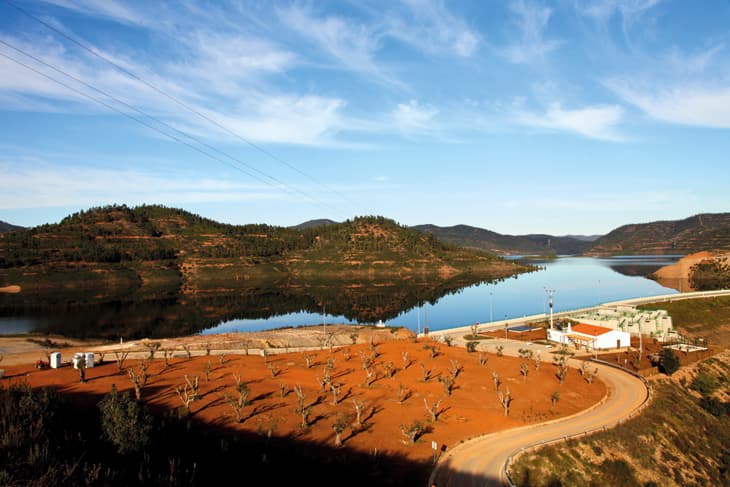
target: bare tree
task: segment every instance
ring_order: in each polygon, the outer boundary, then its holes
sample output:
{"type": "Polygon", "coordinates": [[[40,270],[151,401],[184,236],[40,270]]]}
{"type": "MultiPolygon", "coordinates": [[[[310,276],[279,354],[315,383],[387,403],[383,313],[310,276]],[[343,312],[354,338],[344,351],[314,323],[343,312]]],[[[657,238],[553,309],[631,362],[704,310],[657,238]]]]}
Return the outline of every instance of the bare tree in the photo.
{"type": "Polygon", "coordinates": [[[185,343],[182,343],[181,346],[183,349],[186,355],[187,360],[191,360],[192,356],[190,345],[185,343]]]}
{"type": "Polygon", "coordinates": [[[430,406],[429,405],[427,399],[424,397],[423,399],[425,408],[430,418],[430,421],[434,423],[437,422],[438,418],[442,411],[439,408],[442,401],[441,398],[430,406]]]}
{"type": "Polygon", "coordinates": [[[479,327],[478,324],[475,324],[470,326],[471,332],[471,336],[472,338],[476,338],[478,334],[479,327]]]}
{"type": "Polygon", "coordinates": [[[499,357],[503,356],[503,354],[504,346],[500,345],[499,344],[496,348],[496,353],[499,357]]]}
{"type": "Polygon", "coordinates": [[[557,403],[560,397],[560,395],[559,391],[554,391],[551,396],[551,408],[555,406],[557,403]]]}
{"type": "Polygon", "coordinates": [[[146,349],[147,347],[149,353],[148,357],[149,361],[154,359],[155,352],[161,347],[161,343],[159,342],[148,342],[144,343],[144,345],[146,349]]]}
{"type": "Polygon", "coordinates": [[[525,360],[529,360],[533,358],[533,354],[532,350],[524,348],[521,348],[517,350],[520,357],[521,358],[525,360]]]}
{"type": "Polygon", "coordinates": [[[147,368],[147,362],[143,361],[140,365],[140,372],[135,372],[133,367],[128,369],[128,373],[129,377],[132,382],[135,392],[135,396],[137,400],[141,400],[142,393],[142,389],[146,384],[148,379],[147,368]]]}
{"type": "Polygon", "coordinates": [[[401,354],[402,358],[403,368],[403,370],[407,370],[410,365],[411,365],[411,361],[409,360],[408,351],[403,351],[401,354]]]}
{"type": "Polygon", "coordinates": [[[354,332],[349,335],[349,336],[353,345],[356,344],[359,336],[360,335],[356,332],[354,332]]]}
{"type": "Polygon", "coordinates": [[[86,368],[86,363],[85,358],[79,361],[78,360],[77,366],[79,374],[79,380],[82,384],[86,382],[85,374],[86,368]]]}
{"type": "Polygon", "coordinates": [[[342,354],[345,361],[349,361],[351,357],[350,349],[349,348],[346,348],[342,349],[342,354]]]}
{"type": "Polygon", "coordinates": [[[366,369],[365,368],[366,376],[365,385],[369,388],[372,384],[377,378],[377,376],[376,371],[374,367],[370,367],[366,369]]]}
{"type": "Polygon", "coordinates": [[[204,373],[206,381],[207,382],[209,382],[210,378],[209,377],[212,370],[212,364],[211,360],[208,360],[205,364],[204,369],[204,373]]]}
{"type": "Polygon", "coordinates": [[[504,415],[508,417],[510,405],[513,399],[512,399],[509,387],[507,387],[504,393],[500,390],[497,391],[497,395],[500,403],[504,410],[504,415]]]}
{"type": "Polygon", "coordinates": [[[363,370],[367,370],[369,368],[373,365],[373,360],[372,356],[367,355],[364,351],[361,351],[360,354],[362,366],[363,370]]]}
{"type": "Polygon", "coordinates": [[[405,436],[406,440],[405,443],[410,445],[414,445],[418,439],[423,433],[425,431],[425,427],[421,421],[415,420],[409,425],[405,425],[401,424],[400,427],[401,433],[405,436]]]}
{"type": "Polygon", "coordinates": [[[271,374],[272,378],[274,378],[278,376],[280,372],[280,369],[273,363],[268,363],[267,366],[271,374]]]}
{"type": "Polygon", "coordinates": [[[366,403],[359,399],[353,398],[352,402],[354,407],[356,416],[355,419],[355,426],[358,430],[362,429],[364,425],[364,421],[363,417],[366,407],[366,403]]]}
{"type": "Polygon", "coordinates": [[[389,361],[384,364],[383,365],[385,369],[387,377],[392,378],[394,375],[396,371],[393,362],[389,361]]]}
{"type": "Polygon", "coordinates": [[[342,389],[342,384],[331,383],[330,387],[331,393],[332,391],[333,400],[332,404],[337,405],[339,401],[342,389]]]}
{"type": "Polygon", "coordinates": [[[540,371],[542,361],[541,360],[541,353],[539,350],[534,358],[535,369],[536,371],[540,371]]]}
{"type": "Polygon", "coordinates": [[[480,352],[479,357],[479,364],[482,366],[486,366],[488,362],[488,357],[486,353],[484,352],[480,352]]]}
{"type": "Polygon", "coordinates": [[[350,416],[346,414],[338,414],[335,421],[332,425],[332,428],[335,434],[335,447],[339,447],[342,446],[342,440],[341,438],[342,434],[350,423],[350,416]]]}
{"type": "Polygon", "coordinates": [[[424,382],[428,382],[430,380],[431,376],[431,370],[426,368],[425,364],[421,361],[420,365],[422,373],[422,378],[424,382]]]}
{"type": "Polygon", "coordinates": [[[128,351],[122,351],[118,352],[114,352],[116,363],[117,363],[118,371],[121,372],[124,370],[123,364],[127,357],[128,357],[129,353],[128,351]]]}
{"type": "Polygon", "coordinates": [[[397,393],[398,403],[402,404],[410,397],[411,393],[412,392],[408,389],[401,383],[399,386],[397,393]]]}
{"type": "Polygon", "coordinates": [[[289,392],[287,387],[286,384],[282,383],[279,384],[280,396],[282,398],[284,398],[288,395],[288,391],[289,392]]]}
{"type": "Polygon", "coordinates": [[[297,385],[294,387],[294,391],[297,396],[297,404],[296,411],[299,412],[303,409],[304,409],[305,395],[300,385],[297,385]]]}
{"type": "Polygon", "coordinates": [[[170,363],[169,362],[170,359],[173,355],[173,350],[169,349],[170,348],[166,348],[162,350],[163,354],[164,365],[165,367],[169,367],[170,363]]]}
{"type": "Polygon", "coordinates": [[[500,387],[501,381],[499,375],[496,371],[493,371],[492,374],[493,381],[495,388],[495,390],[499,390],[499,385],[500,387]]]}
{"type": "Polygon", "coordinates": [[[307,406],[302,408],[299,412],[301,416],[302,420],[301,424],[302,428],[307,428],[311,425],[309,419],[311,414],[312,408],[312,406],[307,406]]]}
{"type": "Polygon", "coordinates": [[[304,357],[306,368],[311,368],[313,361],[315,357],[314,355],[309,355],[305,354],[304,357]]]}
{"type": "Polygon", "coordinates": [[[455,380],[453,375],[443,375],[439,377],[439,381],[443,384],[445,392],[448,396],[450,396],[452,392],[453,388],[455,384],[455,380]]]}
{"type": "Polygon", "coordinates": [[[224,365],[226,360],[226,355],[223,353],[222,353],[218,355],[219,359],[219,365],[224,365]]]}
{"type": "Polygon", "coordinates": [[[369,343],[369,348],[372,356],[374,360],[375,359],[380,355],[379,351],[377,349],[377,344],[374,336],[371,336],[369,343]]]}
{"type": "Polygon", "coordinates": [[[557,366],[556,376],[558,379],[561,385],[564,381],[568,372],[568,360],[567,355],[563,354],[555,357],[554,358],[553,364],[557,366]]]}
{"type": "Polygon", "coordinates": [[[450,373],[452,378],[455,379],[458,377],[459,373],[463,370],[463,366],[455,359],[451,359],[450,362],[451,363],[451,367],[449,370],[450,373]]]}
{"type": "Polygon", "coordinates": [[[247,384],[242,382],[238,382],[235,387],[235,394],[226,393],[224,397],[226,401],[233,410],[237,423],[241,423],[245,418],[243,414],[243,410],[247,405],[250,394],[250,390],[247,384]]]}
{"type": "Polygon", "coordinates": [[[331,356],[327,358],[326,364],[326,368],[330,370],[333,370],[335,366],[335,358],[331,356]]]}
{"type": "Polygon", "coordinates": [[[205,354],[206,356],[210,356],[211,350],[211,343],[209,342],[205,342],[203,346],[206,353],[205,354]]]}
{"type": "Polygon", "coordinates": [[[524,363],[520,365],[520,372],[523,376],[523,382],[526,382],[526,379],[529,372],[529,367],[527,363],[524,363]]]}
{"type": "Polygon", "coordinates": [[[185,374],[184,376],[185,380],[185,384],[181,386],[176,386],[176,391],[184,407],[189,411],[189,407],[192,402],[198,399],[199,380],[198,375],[194,376],[192,380],[185,374]]]}

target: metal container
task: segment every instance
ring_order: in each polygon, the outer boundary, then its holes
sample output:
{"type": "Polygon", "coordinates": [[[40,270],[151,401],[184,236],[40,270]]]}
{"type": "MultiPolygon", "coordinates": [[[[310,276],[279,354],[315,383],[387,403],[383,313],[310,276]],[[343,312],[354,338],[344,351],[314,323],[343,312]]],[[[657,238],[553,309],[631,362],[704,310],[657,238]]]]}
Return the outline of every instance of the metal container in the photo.
{"type": "Polygon", "coordinates": [[[59,352],[52,352],[49,357],[50,363],[50,367],[53,368],[60,368],[61,366],[61,353],[59,352]]]}

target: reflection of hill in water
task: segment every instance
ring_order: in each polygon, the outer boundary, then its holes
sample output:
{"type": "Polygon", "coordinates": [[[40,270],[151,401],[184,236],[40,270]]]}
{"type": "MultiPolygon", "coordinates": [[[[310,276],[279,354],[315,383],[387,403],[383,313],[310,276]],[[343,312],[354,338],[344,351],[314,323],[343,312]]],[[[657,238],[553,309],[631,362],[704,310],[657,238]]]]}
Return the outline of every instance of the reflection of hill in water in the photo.
{"type": "Polygon", "coordinates": [[[60,334],[73,337],[130,338],[178,336],[195,333],[233,319],[264,319],[291,313],[302,312],[321,313],[323,303],[329,315],[342,315],[349,320],[365,323],[389,320],[408,310],[428,302],[433,303],[444,296],[485,281],[477,278],[459,277],[435,282],[427,280],[417,281],[386,280],[329,282],[267,286],[260,283],[257,287],[241,289],[235,293],[213,294],[202,297],[181,296],[148,300],[122,300],[92,304],[31,306],[15,307],[7,305],[0,307],[0,316],[14,316],[32,319],[38,323],[37,331],[60,334]]]}
{"type": "Polygon", "coordinates": [[[620,274],[628,276],[637,276],[646,277],[656,271],[662,267],[662,265],[651,264],[639,265],[633,265],[626,264],[622,265],[614,265],[610,266],[611,269],[620,274]]]}

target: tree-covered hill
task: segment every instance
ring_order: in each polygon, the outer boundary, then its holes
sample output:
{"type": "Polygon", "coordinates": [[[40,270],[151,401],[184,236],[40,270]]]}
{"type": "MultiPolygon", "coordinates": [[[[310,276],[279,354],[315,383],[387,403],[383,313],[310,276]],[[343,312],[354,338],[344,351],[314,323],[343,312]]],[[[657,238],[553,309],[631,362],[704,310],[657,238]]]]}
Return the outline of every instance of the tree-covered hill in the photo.
{"type": "Polygon", "coordinates": [[[22,230],[25,228],[20,226],[19,226],[8,223],[0,220],[0,233],[22,230]]]}
{"type": "Polygon", "coordinates": [[[516,235],[505,235],[481,228],[464,225],[459,225],[448,227],[441,227],[433,225],[419,225],[411,228],[428,233],[445,242],[464,247],[505,254],[580,254],[591,246],[590,237],[570,236],[563,237],[543,234],[516,235]]]}
{"type": "Polygon", "coordinates": [[[382,217],[360,217],[340,223],[299,230],[262,224],[238,225],[223,224],[179,209],[150,205],[130,208],[121,204],[90,209],[70,215],[57,224],[50,224],[0,235],[0,285],[18,284],[25,292],[46,292],[59,288],[67,290],[93,288],[106,295],[110,290],[147,288],[153,290],[181,291],[190,293],[242,288],[262,279],[336,279],[382,275],[404,278],[416,274],[432,274],[447,277],[472,272],[489,279],[505,277],[528,269],[486,253],[456,247],[382,217]]]}
{"type": "Polygon", "coordinates": [[[715,214],[700,214],[681,220],[658,221],[649,223],[624,225],[612,231],[595,241],[587,253],[591,255],[624,254],[687,254],[705,250],[730,250],[730,213],[717,213],[715,214]]]}

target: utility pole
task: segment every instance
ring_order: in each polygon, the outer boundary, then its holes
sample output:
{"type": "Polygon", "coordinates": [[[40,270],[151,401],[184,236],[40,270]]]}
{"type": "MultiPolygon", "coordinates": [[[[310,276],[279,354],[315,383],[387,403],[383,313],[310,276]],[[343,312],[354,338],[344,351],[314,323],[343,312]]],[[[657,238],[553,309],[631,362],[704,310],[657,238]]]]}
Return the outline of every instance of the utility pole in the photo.
{"type": "Polygon", "coordinates": [[[547,290],[549,297],[549,302],[550,322],[550,327],[551,331],[554,328],[553,323],[553,295],[555,291],[551,289],[547,290]]]}

